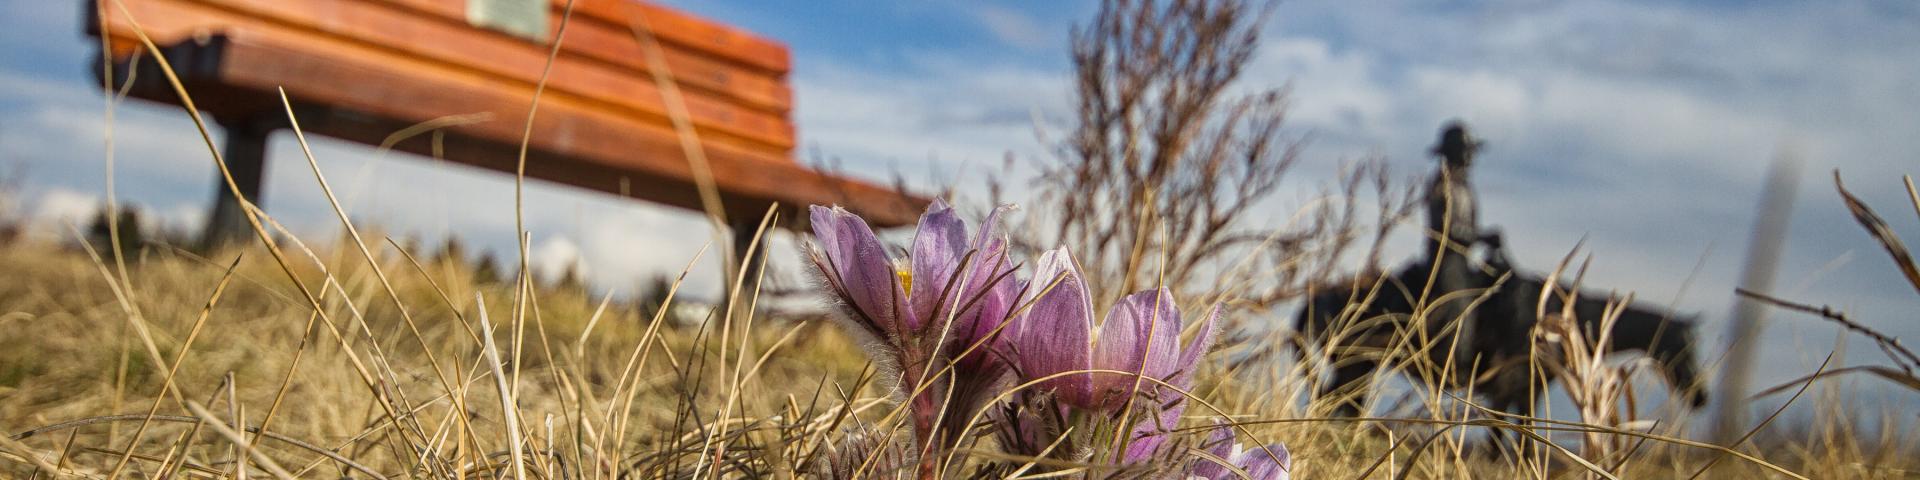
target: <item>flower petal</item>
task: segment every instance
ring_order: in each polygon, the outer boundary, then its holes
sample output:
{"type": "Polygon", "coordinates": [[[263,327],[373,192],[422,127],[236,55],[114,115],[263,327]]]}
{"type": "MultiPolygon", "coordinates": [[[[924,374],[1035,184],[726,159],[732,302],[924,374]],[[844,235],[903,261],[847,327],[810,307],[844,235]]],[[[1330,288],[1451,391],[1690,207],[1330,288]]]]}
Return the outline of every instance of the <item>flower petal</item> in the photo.
{"type": "Polygon", "coordinates": [[[965,290],[959,301],[959,308],[964,309],[958,317],[954,330],[958,340],[952,344],[954,356],[966,353],[965,357],[958,358],[959,368],[992,374],[996,369],[985,368],[1003,362],[991,352],[1007,343],[1012,336],[1010,328],[1001,328],[1002,323],[1007,323],[1021,284],[1014,276],[1015,266],[1006,253],[1006,242],[1004,238],[994,238],[976,251],[965,290]],[[976,343],[981,345],[972,352],[968,352],[976,343]]]}
{"type": "Polygon", "coordinates": [[[1190,472],[1193,477],[1209,479],[1222,479],[1237,478],[1226,465],[1233,464],[1239,452],[1234,451],[1239,446],[1234,441],[1235,437],[1231,428],[1216,419],[1207,440],[1200,445],[1213,457],[1219,459],[1201,458],[1196,460],[1190,472]]]}
{"type": "Polygon", "coordinates": [[[1155,379],[1168,380],[1187,356],[1180,348],[1180,335],[1183,329],[1181,316],[1170,291],[1163,287],[1158,289],[1150,296],[1145,292],[1134,296],[1144,303],[1138,311],[1151,312],[1152,317],[1140,320],[1151,323],[1147,331],[1151,332],[1150,345],[1144,364],[1144,372],[1155,379]]]}
{"type": "MultiPolygon", "coordinates": [[[[1007,255],[1008,241],[1004,235],[995,236],[995,229],[999,214],[1010,207],[1003,206],[992,211],[976,236],[963,252],[954,254],[955,268],[965,271],[961,274],[925,273],[921,275],[948,275],[953,280],[940,282],[941,293],[931,290],[911,289],[909,295],[917,304],[925,314],[921,318],[930,325],[941,325],[951,317],[953,324],[942,339],[945,354],[956,362],[957,374],[996,378],[1007,370],[1006,357],[996,353],[1012,335],[999,327],[1006,322],[1018,294],[1021,283],[1014,275],[1017,266],[1007,255]],[[926,300],[937,297],[937,303],[926,300]]],[[[952,219],[951,210],[937,204],[923,220],[923,234],[929,231],[926,227],[941,221],[927,221],[936,215],[935,210],[948,210],[938,214],[952,219]]],[[[917,262],[915,268],[926,268],[917,262]]],[[[921,258],[934,258],[931,254],[921,258]]],[[[950,242],[958,239],[945,238],[950,242]]]]}
{"type": "Polygon", "coordinates": [[[1199,366],[1198,360],[1203,357],[1210,348],[1215,339],[1215,327],[1223,311],[1222,306],[1215,306],[1204,316],[1198,331],[1190,342],[1182,348],[1181,353],[1175,368],[1175,375],[1168,381],[1175,386],[1184,389],[1190,389],[1192,385],[1192,379],[1199,366]]]}
{"type": "MultiPolygon", "coordinates": [[[[1180,357],[1178,342],[1180,328],[1177,308],[1170,293],[1165,288],[1128,295],[1115,305],[1102,325],[1092,358],[1094,368],[1137,373],[1163,381],[1172,375],[1180,357]]],[[[1102,409],[1116,408],[1125,403],[1137,385],[1145,391],[1158,391],[1158,383],[1110,373],[1095,375],[1093,386],[1102,409]]]]}
{"type": "Polygon", "coordinates": [[[811,207],[812,228],[825,258],[819,267],[858,320],[883,337],[900,335],[904,313],[901,304],[906,298],[899,279],[877,237],[862,218],[837,206],[830,208],[815,205],[811,207]]]}
{"type": "Polygon", "coordinates": [[[1200,445],[1212,456],[1228,464],[1223,464],[1213,459],[1197,459],[1189,471],[1192,477],[1208,479],[1241,479],[1241,473],[1254,480],[1288,480],[1290,476],[1290,455],[1283,443],[1275,443],[1263,447],[1245,448],[1235,441],[1235,436],[1231,427],[1216,420],[1215,425],[1205,442],[1200,445]]]}
{"type": "Polygon", "coordinates": [[[945,202],[935,200],[920,218],[912,247],[911,272],[915,288],[908,292],[912,313],[908,318],[908,329],[919,331],[929,325],[943,325],[956,298],[960,281],[957,275],[958,266],[968,247],[966,225],[945,202]]]}
{"type": "Polygon", "coordinates": [[[1284,445],[1280,443],[1274,443],[1261,448],[1252,448],[1242,451],[1233,459],[1233,463],[1248,474],[1249,478],[1256,480],[1288,480],[1290,476],[1290,454],[1284,445]]]}
{"type": "MultiPolygon", "coordinates": [[[[1017,265],[1008,254],[1007,246],[1009,242],[1004,234],[996,234],[999,215],[1011,207],[1002,206],[993,210],[982,224],[978,235],[972,245],[974,256],[969,267],[970,275],[968,280],[969,294],[963,298],[961,308],[969,308],[961,315],[966,321],[971,338],[977,339],[990,334],[1007,320],[1019,290],[1020,285],[1013,275],[1017,265]],[[966,303],[976,304],[970,307],[966,303]]],[[[1002,343],[1011,335],[1003,331],[994,343],[1002,343]]]]}
{"type": "Polygon", "coordinates": [[[1139,416],[1133,417],[1135,422],[1131,430],[1131,439],[1122,458],[1124,463],[1154,460],[1168,452],[1163,451],[1169,444],[1184,408],[1184,402],[1168,408],[1155,407],[1147,411],[1151,413],[1143,418],[1139,416]]]}
{"type": "MultiPolygon", "coordinates": [[[[1015,344],[1017,362],[1025,379],[1033,380],[1059,373],[1090,368],[1090,342],[1093,317],[1089,294],[1069,252],[1063,248],[1045,252],[1037,261],[1035,277],[1030,287],[1034,300],[1027,313],[1009,328],[1016,329],[1015,344]]],[[[1091,396],[1089,374],[1079,373],[1047,381],[1042,387],[1056,390],[1064,402],[1079,406],[1090,406],[1091,396]]]]}

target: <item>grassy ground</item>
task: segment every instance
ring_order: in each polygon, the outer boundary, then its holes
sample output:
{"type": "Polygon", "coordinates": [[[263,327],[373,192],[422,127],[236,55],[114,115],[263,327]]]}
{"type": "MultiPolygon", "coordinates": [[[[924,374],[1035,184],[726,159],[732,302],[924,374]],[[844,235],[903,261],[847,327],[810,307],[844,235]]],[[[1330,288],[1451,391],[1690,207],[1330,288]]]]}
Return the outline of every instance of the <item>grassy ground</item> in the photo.
{"type": "MultiPolygon", "coordinates": [[[[78,419],[127,414],[117,420],[46,430],[0,447],[0,476],[48,475],[47,465],[86,478],[135,473],[143,477],[232,475],[237,441],[257,441],[251,432],[230,437],[205,420],[251,425],[306,445],[264,439],[248,473],[327,477],[413,476],[503,474],[518,454],[535,474],[547,477],[693,477],[720,472],[729,478],[811,472],[818,456],[886,417],[891,408],[858,346],[821,320],[756,318],[702,325],[665,321],[570,291],[538,289],[524,321],[515,321],[511,286],[478,284],[458,265],[416,265],[393,251],[383,255],[382,268],[393,295],[357,253],[323,258],[331,278],[309,257],[295,258],[297,275],[324,307],[316,316],[298,286],[262,250],[231,251],[204,258],[152,248],[129,260],[124,284],[112,265],[71,249],[15,245],[0,253],[0,430],[16,433],[78,419]],[[488,325],[502,369],[491,372],[481,325],[488,325]],[[502,413],[502,389],[518,404],[511,422],[502,413]],[[486,299],[485,323],[475,295],[486,299]],[[506,439],[522,438],[517,454],[506,439]]],[[[1448,406],[1398,421],[1357,423],[1318,418],[1321,407],[1300,402],[1311,384],[1299,368],[1273,370],[1214,362],[1200,393],[1265,439],[1285,441],[1293,450],[1296,478],[1453,478],[1597,476],[1568,457],[1591,447],[1564,433],[1554,437],[1572,451],[1545,449],[1524,460],[1508,460],[1475,454],[1477,441],[1461,441],[1463,413],[1448,406]]],[[[1726,458],[1707,478],[1712,478],[1876,478],[1910,478],[1916,460],[1888,453],[1911,436],[1899,431],[1871,439],[1823,426],[1771,442],[1752,459],[1726,458]]],[[[1620,449],[1588,461],[1619,478],[1683,478],[1714,458],[1714,450],[1608,435],[1620,449]]],[[[1231,342],[1214,356],[1225,359],[1267,340],[1231,342]]],[[[976,463],[995,462],[984,443],[976,463]]]]}
{"type": "MultiPolygon", "coordinates": [[[[362,453],[372,465],[400,465],[384,444],[428,441],[404,436],[383,440],[381,403],[409,404],[418,431],[448,434],[451,390],[470,416],[463,426],[475,452],[505,447],[486,438],[506,438],[494,377],[481,365],[480,314],[475,295],[484,296],[508,383],[516,387],[520,418],[541,430],[557,419],[576,418],[582,409],[605,412],[611,403],[632,412],[625,425],[634,442],[659,441],[660,432],[691,431],[693,424],[712,423],[730,393],[737,409],[758,413],[781,411],[788,403],[829,405],[831,399],[812,398],[819,385],[844,385],[848,395],[868,394],[852,387],[866,365],[857,348],[831,329],[817,329],[815,321],[756,327],[744,341],[750,356],[783,349],[757,366],[756,376],[780,380],[740,382],[741,392],[716,387],[733,368],[706,368],[709,359],[739,355],[740,334],[724,353],[717,342],[696,342],[700,326],[655,321],[628,307],[598,308],[600,299],[569,291],[543,291],[516,338],[510,285],[476,285],[462,268],[430,265],[425,274],[396,254],[383,263],[405,315],[358,256],[334,259],[339,286],[320,297],[327,318],[315,317],[300,291],[261,250],[240,261],[210,310],[205,310],[238,251],[202,258],[158,250],[129,263],[125,305],[98,264],[76,251],[27,247],[0,251],[0,330],[0,424],[8,433],[79,418],[119,413],[145,413],[157,404],[161,414],[192,415],[181,402],[161,397],[168,372],[184,398],[224,413],[238,404],[249,424],[268,423],[270,431],[332,447],[374,430],[348,450],[362,453]],[[150,353],[135,324],[144,324],[155,350],[150,353]],[[635,352],[654,325],[653,348],[635,352]]],[[[54,432],[29,440],[33,444],[78,432],[71,461],[106,473],[141,424],[133,420],[54,432]]],[[[152,472],[188,425],[155,424],[141,435],[140,454],[155,457],[128,468],[152,472]]],[[[300,273],[309,289],[326,281],[316,267],[300,273]]]]}

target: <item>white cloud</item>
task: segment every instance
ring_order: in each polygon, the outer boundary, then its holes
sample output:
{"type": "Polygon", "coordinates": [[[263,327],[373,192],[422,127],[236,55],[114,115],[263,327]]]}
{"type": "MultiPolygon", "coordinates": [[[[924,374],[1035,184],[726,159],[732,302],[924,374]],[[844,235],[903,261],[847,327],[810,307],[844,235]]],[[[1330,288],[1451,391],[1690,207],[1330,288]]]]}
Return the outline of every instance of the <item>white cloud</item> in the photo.
{"type": "Polygon", "coordinates": [[[884,180],[889,170],[897,170],[910,180],[923,181],[930,170],[949,178],[939,179],[975,181],[988,172],[997,172],[1004,156],[1010,153],[1029,160],[1045,154],[1033,121],[1064,110],[1069,98],[1065,72],[1041,71],[1001,65],[968,65],[949,60],[926,60],[910,72],[887,72],[833,64],[817,65],[795,77],[798,110],[796,114],[806,156],[815,150],[833,158],[846,160],[845,165],[855,176],[884,180]]]}
{"type": "Polygon", "coordinates": [[[584,276],[590,273],[579,246],[566,236],[561,235],[535,240],[529,251],[529,263],[537,278],[549,281],[559,279],[571,270],[584,276]]]}
{"type": "Polygon", "coordinates": [[[676,275],[697,258],[701,260],[691,268],[687,291],[692,295],[710,298],[720,291],[720,269],[723,252],[705,218],[696,213],[635,208],[599,209],[593,220],[578,227],[586,260],[596,267],[589,273],[595,284],[629,293],[652,275],[676,275]]]}
{"type": "Polygon", "coordinates": [[[152,229],[188,232],[196,232],[205,224],[208,213],[205,205],[182,203],[169,208],[157,211],[157,215],[144,219],[148,222],[145,226],[152,229]]]}
{"type": "Polygon", "coordinates": [[[981,25],[985,27],[1003,43],[1025,49],[1033,50],[1057,46],[1056,43],[1064,41],[1065,37],[1060,31],[1043,28],[1031,17],[1019,11],[983,3],[967,4],[967,9],[981,25]]]}
{"type": "Polygon", "coordinates": [[[1406,100],[1421,99],[1423,104],[1409,107],[1426,109],[1433,112],[1456,112],[1456,116],[1476,119],[1474,127],[1476,135],[1491,137],[1522,138],[1528,134],[1527,113],[1539,108],[1539,89],[1512,75],[1503,74],[1488,70],[1416,69],[1408,73],[1410,83],[1406,100]]]}
{"type": "MultiPolygon", "coordinates": [[[[24,203],[26,210],[24,220],[30,228],[30,233],[43,240],[64,241],[73,235],[69,227],[85,232],[104,206],[105,200],[102,194],[59,187],[31,189],[25,193],[29,196],[24,203]]],[[[186,231],[195,232],[204,221],[204,206],[188,204],[177,204],[159,207],[126,203],[122,200],[121,208],[138,214],[140,227],[148,232],[169,231],[186,231]]]]}
{"type": "Polygon", "coordinates": [[[1284,84],[1291,86],[1293,103],[1289,118],[1296,125],[1310,126],[1321,132],[1332,133],[1359,131],[1375,131],[1388,127],[1382,123],[1391,121],[1394,107],[1390,85],[1381,83],[1380,61],[1368,54],[1349,51],[1335,52],[1325,40],[1313,38],[1281,37],[1269,39],[1261,45],[1257,56],[1242,79],[1244,86],[1251,88],[1274,88],[1284,84]]]}
{"type": "Polygon", "coordinates": [[[34,206],[31,222],[42,228],[53,227],[65,232],[65,225],[71,224],[78,228],[84,228],[99,211],[102,201],[98,195],[65,189],[50,189],[31,202],[34,206]]]}

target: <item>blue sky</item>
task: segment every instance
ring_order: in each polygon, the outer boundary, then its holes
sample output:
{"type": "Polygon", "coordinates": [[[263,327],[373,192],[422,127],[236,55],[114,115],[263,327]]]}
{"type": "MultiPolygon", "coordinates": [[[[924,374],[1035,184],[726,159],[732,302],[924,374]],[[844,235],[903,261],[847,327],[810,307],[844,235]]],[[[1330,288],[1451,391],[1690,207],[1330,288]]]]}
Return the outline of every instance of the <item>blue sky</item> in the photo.
{"type": "MultiPolygon", "coordinates": [[[[1919,82],[1920,4],[1908,2],[1469,2],[1296,0],[1279,4],[1246,79],[1248,87],[1291,86],[1291,132],[1312,137],[1305,162],[1274,208],[1279,216],[1305,203],[1345,160],[1381,154],[1406,176],[1426,172],[1432,161],[1423,154],[1442,121],[1466,118],[1489,143],[1475,180],[1483,193],[1483,222],[1502,226],[1522,265],[1549,267],[1582,240],[1596,259],[1588,282],[1703,314],[1710,339],[1724,326],[1766,164],[1784,151],[1804,159],[1798,200],[1777,293],[1838,308],[1898,336],[1920,337],[1910,313],[1920,299],[1840,205],[1829,177],[1835,168],[1908,239],[1920,238],[1920,227],[1898,182],[1920,164],[1919,82]]],[[[798,124],[805,152],[839,160],[847,170],[876,179],[896,170],[923,184],[931,178],[975,182],[1009,153],[1027,166],[1049,154],[1038,133],[1060,133],[1070,112],[1067,28],[1091,16],[1093,2],[910,2],[682,0],[668,3],[785,41],[793,48],[798,124]]],[[[80,6],[69,2],[0,0],[8,13],[0,25],[0,159],[26,172],[19,213],[47,226],[89,212],[103,191],[103,103],[87,71],[91,45],[81,34],[80,6]]],[[[400,235],[437,239],[451,233],[496,251],[512,242],[511,178],[399,156],[375,160],[366,147],[320,140],[315,153],[357,217],[400,235]]],[[[650,272],[679,270],[707,240],[697,216],[532,183],[528,202],[537,257],[546,265],[581,262],[598,285],[622,289],[650,272]]],[[[176,109],[129,102],[115,111],[119,193],[173,225],[195,225],[209,199],[213,171],[190,125],[176,109]]],[[[331,238],[334,224],[289,138],[279,138],[269,170],[267,211],[310,238],[331,238]]],[[[1774,315],[1766,337],[1761,380],[1781,380],[1809,371],[1835,344],[1835,328],[1804,316],[1774,315]]],[[[1846,342],[1850,364],[1881,361],[1869,344],[1846,342]]],[[[1393,253],[1411,258],[1415,239],[1402,238],[1393,253]]],[[[797,272],[797,254],[777,264],[797,272]]],[[[694,278],[711,288],[714,276],[703,272],[694,278]]]]}

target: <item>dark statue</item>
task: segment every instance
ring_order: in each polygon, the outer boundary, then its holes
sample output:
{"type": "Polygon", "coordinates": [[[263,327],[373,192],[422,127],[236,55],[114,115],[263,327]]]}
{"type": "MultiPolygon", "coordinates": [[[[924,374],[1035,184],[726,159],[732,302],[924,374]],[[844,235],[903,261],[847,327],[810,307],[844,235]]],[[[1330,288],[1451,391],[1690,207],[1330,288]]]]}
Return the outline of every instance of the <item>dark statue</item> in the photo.
{"type": "MultiPolygon", "coordinates": [[[[1382,278],[1355,278],[1309,293],[1294,320],[1300,355],[1324,354],[1334,374],[1317,395],[1337,399],[1336,416],[1357,416],[1365,403],[1367,379],[1384,364],[1397,363],[1407,358],[1383,358],[1381,352],[1421,351],[1427,364],[1447,368],[1448,388],[1471,390],[1485,396],[1489,408],[1525,416],[1534,404],[1527,363],[1539,312],[1560,312],[1566,298],[1556,293],[1540,308],[1546,279],[1514,268],[1499,233],[1479,226],[1478,207],[1468,173],[1481,142],[1473,138],[1464,124],[1455,120],[1444,127],[1433,153],[1442,159],[1427,190],[1428,230],[1425,257],[1382,278]],[[1471,255],[1476,246],[1484,247],[1485,261],[1475,261],[1471,255]]],[[[1632,303],[1611,327],[1610,352],[1640,351],[1652,359],[1673,389],[1696,409],[1706,403],[1706,392],[1699,386],[1693,322],[1655,307],[1632,303]]],[[[1591,339],[1600,327],[1610,297],[1593,292],[1579,292],[1574,303],[1575,320],[1591,339]]]]}

